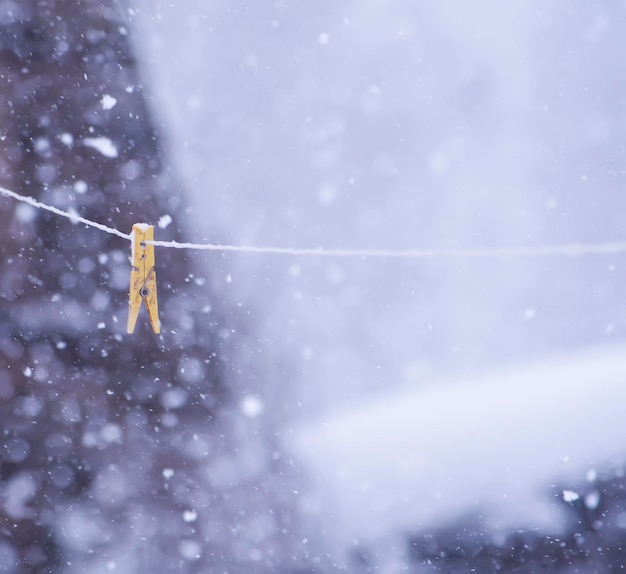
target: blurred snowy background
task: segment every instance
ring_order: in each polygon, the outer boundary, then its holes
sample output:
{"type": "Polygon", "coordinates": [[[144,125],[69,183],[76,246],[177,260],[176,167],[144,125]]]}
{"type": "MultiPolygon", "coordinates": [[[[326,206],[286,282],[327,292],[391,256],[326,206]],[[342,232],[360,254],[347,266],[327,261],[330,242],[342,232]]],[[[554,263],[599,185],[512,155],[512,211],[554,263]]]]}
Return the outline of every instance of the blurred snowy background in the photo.
{"type": "MultiPolygon", "coordinates": [[[[261,4],[250,2],[138,2],[134,20],[153,108],[162,125],[182,188],[195,198],[194,236],[254,245],[389,248],[427,247],[440,248],[528,246],[556,243],[605,241],[622,237],[624,130],[621,3],[514,2],[505,4],[483,0],[466,7],[450,2],[372,1],[360,2],[277,2],[261,4]]],[[[229,255],[227,290],[265,320],[259,331],[266,348],[288,348],[298,371],[298,394],[309,410],[329,407],[371,390],[385,390],[401,384],[418,385],[444,373],[472,371],[617,338],[623,330],[622,268],[618,258],[586,258],[402,261],[319,260],[229,255]]]]}
{"type": "MultiPolygon", "coordinates": [[[[185,222],[195,239],[287,247],[370,248],[468,248],[604,242],[624,238],[624,163],[626,151],[624,2],[513,1],[479,0],[475,2],[390,0],[238,2],[136,0],[132,21],[153,111],[163,130],[181,192],[193,196],[194,212],[185,222]]],[[[359,539],[377,540],[404,529],[424,529],[435,520],[486,511],[484,501],[509,499],[494,519],[517,523],[559,531],[562,520],[534,506],[559,479],[581,480],[597,465],[607,469],[626,446],[621,419],[625,360],[621,358],[626,306],[623,256],[405,260],[328,259],[249,255],[213,256],[212,274],[225,298],[250,314],[256,345],[241,348],[242,358],[267,373],[280,364],[265,397],[265,416],[280,421],[278,433],[308,472],[309,499],[303,503],[342,554],[359,539]]]]}
{"type": "MultiPolygon", "coordinates": [[[[157,256],[163,335],[155,339],[142,322],[135,337],[126,337],[127,247],[118,239],[3,200],[0,280],[0,404],[4,442],[0,451],[0,572],[231,572],[237,574],[424,571],[609,572],[626,565],[626,427],[623,422],[626,396],[626,275],[621,254],[589,256],[398,259],[333,258],[159,250],[157,256]]],[[[373,249],[467,249],[603,243],[624,239],[626,132],[624,2],[453,0],[240,1],[192,0],[0,0],[0,184],[125,231],[136,221],[172,220],[157,238],[256,246],[373,249]],[[108,141],[107,153],[88,144],[108,141]]]]}

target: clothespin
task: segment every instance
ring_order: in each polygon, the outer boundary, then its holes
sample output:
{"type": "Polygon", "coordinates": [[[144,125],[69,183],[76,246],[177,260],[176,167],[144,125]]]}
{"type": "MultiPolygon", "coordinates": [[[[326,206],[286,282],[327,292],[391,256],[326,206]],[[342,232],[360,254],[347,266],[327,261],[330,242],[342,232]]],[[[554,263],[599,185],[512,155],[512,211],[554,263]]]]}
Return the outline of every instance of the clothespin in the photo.
{"type": "Polygon", "coordinates": [[[133,225],[131,236],[131,270],[130,277],[129,310],[127,333],[134,333],[137,317],[143,301],[146,303],[152,328],[155,333],[160,333],[160,322],[158,314],[154,245],[145,242],[154,240],[154,226],[138,223],[133,225]]]}

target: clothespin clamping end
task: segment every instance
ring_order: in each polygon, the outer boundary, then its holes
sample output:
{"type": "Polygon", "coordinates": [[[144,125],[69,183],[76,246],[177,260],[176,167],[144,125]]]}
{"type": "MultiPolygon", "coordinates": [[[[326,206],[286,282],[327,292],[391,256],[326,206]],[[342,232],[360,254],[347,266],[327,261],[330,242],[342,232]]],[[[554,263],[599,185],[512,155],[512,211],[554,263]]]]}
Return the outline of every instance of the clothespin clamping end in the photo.
{"type": "Polygon", "coordinates": [[[160,333],[160,322],[158,313],[154,245],[146,242],[154,240],[154,226],[138,223],[133,225],[131,236],[131,270],[130,277],[129,310],[127,333],[133,333],[141,305],[145,301],[148,311],[150,322],[154,333],[160,333]]]}

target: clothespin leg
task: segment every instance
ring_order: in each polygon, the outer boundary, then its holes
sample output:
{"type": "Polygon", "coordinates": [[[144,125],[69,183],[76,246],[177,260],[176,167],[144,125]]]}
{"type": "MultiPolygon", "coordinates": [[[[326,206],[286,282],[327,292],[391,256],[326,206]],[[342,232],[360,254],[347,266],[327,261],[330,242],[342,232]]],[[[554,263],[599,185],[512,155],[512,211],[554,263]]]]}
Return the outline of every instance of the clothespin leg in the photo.
{"type": "Polygon", "coordinates": [[[141,280],[137,281],[134,277],[137,273],[133,268],[131,271],[131,279],[129,295],[129,310],[127,326],[127,331],[130,335],[134,332],[142,300],[139,292],[142,282],[141,280]]]}
{"type": "Polygon", "coordinates": [[[147,279],[140,294],[141,294],[146,303],[150,321],[154,333],[160,333],[160,322],[158,314],[157,288],[156,281],[156,271],[154,265],[149,272],[147,279]]]}

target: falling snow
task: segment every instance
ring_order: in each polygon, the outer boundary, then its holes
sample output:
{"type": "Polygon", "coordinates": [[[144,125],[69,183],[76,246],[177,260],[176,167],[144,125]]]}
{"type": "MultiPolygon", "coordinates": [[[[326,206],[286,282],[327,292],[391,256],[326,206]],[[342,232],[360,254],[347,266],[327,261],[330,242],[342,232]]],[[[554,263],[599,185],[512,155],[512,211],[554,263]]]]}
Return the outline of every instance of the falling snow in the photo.
{"type": "Polygon", "coordinates": [[[172,222],[172,218],[169,214],[165,214],[160,217],[158,221],[158,226],[160,229],[164,229],[168,227],[172,222]]]}
{"type": "Polygon", "coordinates": [[[110,138],[100,136],[102,137],[88,137],[81,140],[84,145],[94,149],[107,158],[116,158],[118,155],[118,149],[110,138]]]}
{"type": "Polygon", "coordinates": [[[117,103],[117,99],[107,94],[106,94],[102,96],[101,101],[102,108],[105,110],[109,110],[113,108],[116,104],[117,103]]]}
{"type": "Polygon", "coordinates": [[[403,249],[533,248],[556,244],[614,243],[623,237],[621,27],[623,8],[619,3],[505,3],[380,2],[312,3],[177,3],[149,0],[84,0],[70,9],[64,2],[21,0],[0,3],[0,185],[63,210],[69,218],[3,197],[0,210],[4,233],[0,263],[0,409],[3,437],[0,449],[0,572],[23,572],[218,572],[271,574],[364,572],[611,572],[626,568],[626,435],[622,429],[626,374],[621,254],[610,250],[600,256],[392,259],[220,253],[157,247],[156,268],[162,334],[152,334],[144,305],[135,334],[126,334],[130,249],[126,236],[135,220],[156,223],[164,239],[288,248],[403,249]]]}
{"type": "Polygon", "coordinates": [[[255,418],[259,416],[263,413],[264,407],[262,401],[258,397],[252,396],[247,396],[242,399],[240,404],[242,412],[248,417],[255,418]]]}

